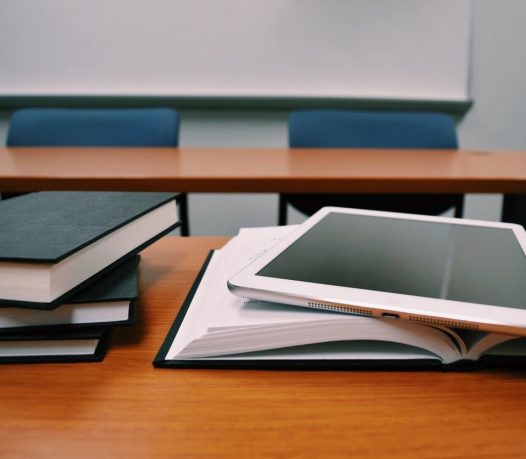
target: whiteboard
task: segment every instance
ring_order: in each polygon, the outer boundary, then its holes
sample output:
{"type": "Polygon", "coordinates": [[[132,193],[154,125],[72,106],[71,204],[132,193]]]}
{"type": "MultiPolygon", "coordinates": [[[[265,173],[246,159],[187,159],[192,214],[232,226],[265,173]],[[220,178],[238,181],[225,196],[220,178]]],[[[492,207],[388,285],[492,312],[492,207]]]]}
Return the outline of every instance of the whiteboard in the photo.
{"type": "Polygon", "coordinates": [[[139,0],[2,0],[0,20],[0,95],[41,95],[121,96],[357,98],[462,101],[469,99],[469,82],[471,27],[471,0],[139,0]]]}

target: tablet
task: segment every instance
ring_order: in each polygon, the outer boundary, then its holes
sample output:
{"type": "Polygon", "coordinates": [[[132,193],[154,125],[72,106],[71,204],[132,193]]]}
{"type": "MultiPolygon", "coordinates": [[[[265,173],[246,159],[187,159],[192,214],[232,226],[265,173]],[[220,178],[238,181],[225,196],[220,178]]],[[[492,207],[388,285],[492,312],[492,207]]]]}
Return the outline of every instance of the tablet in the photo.
{"type": "Polygon", "coordinates": [[[330,207],[320,210],[282,240],[229,280],[228,287],[236,295],[249,298],[370,316],[403,319],[425,324],[506,333],[526,336],[526,232],[522,226],[504,223],[330,207]]]}

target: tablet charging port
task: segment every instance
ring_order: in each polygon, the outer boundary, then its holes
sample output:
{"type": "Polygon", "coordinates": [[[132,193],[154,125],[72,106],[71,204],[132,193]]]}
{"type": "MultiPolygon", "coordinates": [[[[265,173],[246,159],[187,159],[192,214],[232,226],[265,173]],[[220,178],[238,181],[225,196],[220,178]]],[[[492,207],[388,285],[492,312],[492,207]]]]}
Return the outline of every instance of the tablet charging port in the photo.
{"type": "Polygon", "coordinates": [[[392,313],[385,313],[385,312],[381,314],[382,317],[390,319],[398,319],[400,318],[398,314],[392,313]]]}

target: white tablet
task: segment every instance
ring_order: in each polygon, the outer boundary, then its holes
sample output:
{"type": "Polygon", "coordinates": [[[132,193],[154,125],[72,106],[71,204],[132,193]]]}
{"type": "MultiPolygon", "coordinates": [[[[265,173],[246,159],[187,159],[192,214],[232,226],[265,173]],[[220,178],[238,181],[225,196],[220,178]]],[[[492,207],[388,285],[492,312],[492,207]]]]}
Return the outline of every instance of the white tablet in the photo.
{"type": "Polygon", "coordinates": [[[327,207],[322,209],[286,237],[228,281],[229,289],[238,296],[316,308],[395,319],[401,318],[425,324],[526,335],[526,232],[522,226],[504,223],[327,207]]]}

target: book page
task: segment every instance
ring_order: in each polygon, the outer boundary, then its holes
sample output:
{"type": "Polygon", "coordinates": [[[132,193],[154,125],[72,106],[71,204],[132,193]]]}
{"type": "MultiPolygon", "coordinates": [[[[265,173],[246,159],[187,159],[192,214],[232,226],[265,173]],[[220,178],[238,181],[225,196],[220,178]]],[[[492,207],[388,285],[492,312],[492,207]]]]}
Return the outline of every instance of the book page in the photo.
{"type": "Polygon", "coordinates": [[[87,355],[93,355],[99,342],[99,339],[79,339],[63,340],[59,338],[55,340],[10,340],[0,341],[0,357],[29,357],[52,356],[64,356],[87,355]]]}
{"type": "Polygon", "coordinates": [[[460,330],[459,334],[467,345],[468,351],[465,357],[470,360],[477,360],[483,355],[526,355],[526,338],[511,335],[496,333],[488,333],[465,330],[460,330]]]}
{"type": "Polygon", "coordinates": [[[214,360],[283,360],[347,360],[360,361],[397,360],[409,360],[438,359],[436,355],[423,349],[398,343],[378,341],[348,341],[344,342],[331,342],[277,349],[255,352],[213,357],[214,360]]]}

